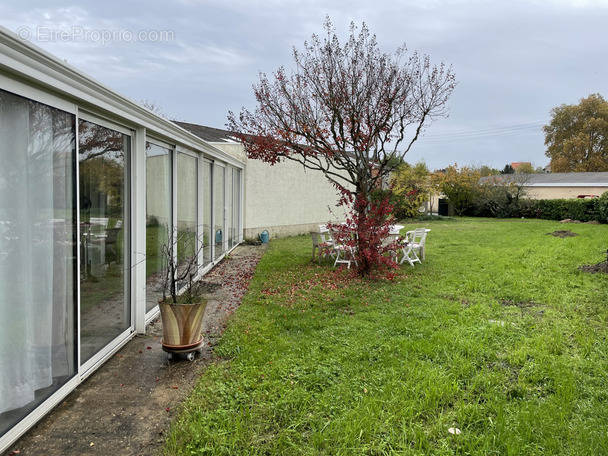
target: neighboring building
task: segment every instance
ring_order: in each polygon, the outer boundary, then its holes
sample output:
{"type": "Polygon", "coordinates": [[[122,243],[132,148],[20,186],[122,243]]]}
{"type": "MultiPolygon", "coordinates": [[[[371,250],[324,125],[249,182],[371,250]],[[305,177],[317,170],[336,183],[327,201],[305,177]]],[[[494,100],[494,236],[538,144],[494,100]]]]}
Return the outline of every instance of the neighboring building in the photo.
{"type": "Polygon", "coordinates": [[[572,173],[548,173],[532,174],[528,175],[529,179],[526,184],[528,197],[534,199],[550,199],[575,198],[581,195],[594,195],[599,196],[608,190],[608,172],[574,172],[572,173]]]}
{"type": "Polygon", "coordinates": [[[263,230],[267,230],[271,237],[277,237],[302,234],[318,229],[318,224],[324,224],[331,220],[344,219],[341,208],[336,207],[338,199],[337,192],[323,173],[306,169],[300,164],[287,159],[273,166],[258,160],[247,160],[243,145],[234,138],[229,131],[183,122],[174,123],[193,133],[214,146],[246,162],[245,183],[244,218],[243,222],[245,238],[256,238],[263,230]]]}
{"type": "MultiPolygon", "coordinates": [[[[504,174],[482,177],[480,183],[489,179],[507,182],[520,182],[525,189],[525,198],[536,199],[567,199],[581,197],[588,195],[599,196],[608,190],[608,172],[584,172],[580,173],[544,173],[522,174],[504,174]]],[[[444,195],[435,195],[432,201],[433,207],[438,209],[439,215],[453,215],[453,210],[444,195]]]]}
{"type": "Polygon", "coordinates": [[[195,231],[204,248],[198,260],[204,274],[243,239],[244,160],[222,150],[118,94],[46,52],[0,27],[0,212],[0,394],[0,454],[136,334],[145,332],[146,324],[158,315],[158,278],[161,267],[161,250],[169,229],[195,231]]]}
{"type": "Polygon", "coordinates": [[[561,199],[576,198],[580,195],[594,195],[599,196],[608,190],[608,172],[582,172],[578,173],[546,173],[491,176],[492,179],[498,177],[507,181],[514,179],[520,179],[526,189],[526,197],[533,199],[561,199]]]}

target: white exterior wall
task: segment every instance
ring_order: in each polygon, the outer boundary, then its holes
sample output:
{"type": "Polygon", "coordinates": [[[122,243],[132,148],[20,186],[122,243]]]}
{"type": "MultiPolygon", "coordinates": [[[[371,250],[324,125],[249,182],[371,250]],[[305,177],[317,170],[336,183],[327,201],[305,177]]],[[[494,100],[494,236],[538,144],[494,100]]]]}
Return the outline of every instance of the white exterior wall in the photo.
{"type": "Polygon", "coordinates": [[[254,238],[264,230],[268,231],[271,237],[279,237],[307,233],[312,230],[318,230],[318,225],[333,221],[344,220],[343,210],[337,207],[338,193],[322,172],[305,169],[301,164],[287,160],[272,166],[257,160],[248,160],[245,181],[246,194],[244,208],[245,238],[254,238]]]}
{"type": "Polygon", "coordinates": [[[568,199],[577,198],[578,195],[595,195],[599,196],[608,190],[608,186],[604,187],[596,186],[572,186],[572,187],[556,186],[552,187],[539,185],[526,186],[526,197],[533,199],[568,199]]]}
{"type": "Polygon", "coordinates": [[[343,221],[345,217],[342,209],[337,207],[338,193],[322,172],[305,169],[301,164],[289,160],[285,160],[272,166],[259,160],[247,160],[242,144],[211,143],[216,147],[239,159],[246,161],[244,203],[244,238],[249,239],[257,239],[259,234],[266,230],[271,238],[303,234],[318,230],[318,225],[333,221],[343,221]]]}

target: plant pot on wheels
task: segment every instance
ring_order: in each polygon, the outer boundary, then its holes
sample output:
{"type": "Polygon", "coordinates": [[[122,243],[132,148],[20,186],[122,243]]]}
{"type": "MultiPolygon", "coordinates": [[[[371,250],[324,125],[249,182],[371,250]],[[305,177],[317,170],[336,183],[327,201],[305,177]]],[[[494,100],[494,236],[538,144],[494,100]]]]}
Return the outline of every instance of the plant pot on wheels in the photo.
{"type": "Polygon", "coordinates": [[[193,361],[195,352],[200,352],[203,342],[202,329],[203,317],[206,305],[205,301],[197,303],[190,303],[186,304],[160,301],[159,305],[161,316],[163,331],[163,337],[161,341],[162,349],[169,354],[170,360],[173,354],[186,354],[189,361],[193,361]]]}

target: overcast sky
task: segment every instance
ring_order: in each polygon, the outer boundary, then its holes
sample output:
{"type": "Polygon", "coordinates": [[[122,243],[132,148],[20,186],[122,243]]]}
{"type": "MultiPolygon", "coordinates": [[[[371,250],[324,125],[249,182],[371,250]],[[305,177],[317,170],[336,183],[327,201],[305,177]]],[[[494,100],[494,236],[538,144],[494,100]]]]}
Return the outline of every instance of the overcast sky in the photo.
{"type": "Polygon", "coordinates": [[[542,126],[549,122],[551,109],[562,104],[575,104],[590,94],[599,93],[608,99],[608,0],[563,0],[559,1],[405,0],[176,0],[116,1],[3,0],[0,9],[0,24],[132,100],[152,100],[169,118],[225,129],[228,111],[239,112],[243,106],[254,110],[252,87],[261,71],[269,75],[281,65],[292,68],[292,47],[299,48],[314,33],[323,35],[323,21],[329,15],[343,42],[347,38],[349,22],[366,23],[384,52],[392,53],[404,42],[410,50],[429,55],[432,62],[451,65],[459,83],[450,101],[451,116],[434,122],[405,158],[411,164],[423,159],[432,170],[450,165],[487,165],[501,169],[509,162],[529,161],[535,166],[547,165],[542,126]]]}

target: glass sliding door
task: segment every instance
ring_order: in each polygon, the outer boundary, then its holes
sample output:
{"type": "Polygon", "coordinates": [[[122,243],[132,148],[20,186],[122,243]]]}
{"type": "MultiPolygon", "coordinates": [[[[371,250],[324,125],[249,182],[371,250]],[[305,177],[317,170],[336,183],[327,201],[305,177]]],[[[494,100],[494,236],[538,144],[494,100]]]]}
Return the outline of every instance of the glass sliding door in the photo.
{"type": "Polygon", "coordinates": [[[226,200],[225,204],[226,210],[226,222],[227,242],[227,246],[229,249],[233,246],[234,240],[234,225],[232,205],[233,205],[233,193],[232,189],[234,176],[234,167],[226,167],[226,200]]]}
{"type": "Polygon", "coordinates": [[[203,160],[202,165],[203,187],[202,191],[203,195],[203,256],[204,267],[213,261],[212,254],[212,244],[214,237],[213,233],[212,214],[212,192],[213,188],[212,173],[212,163],[206,160],[203,160]]]}
{"type": "Polygon", "coordinates": [[[227,182],[226,189],[226,228],[228,232],[228,248],[234,248],[240,241],[239,229],[240,225],[240,170],[233,167],[228,167],[226,170],[226,178],[227,182]]]}
{"type": "Polygon", "coordinates": [[[75,116],[43,104],[0,90],[0,321],[3,327],[0,336],[0,437],[37,406],[74,376],[76,369],[76,345],[75,269],[76,265],[75,192],[75,116]]]}
{"type": "Polygon", "coordinates": [[[231,209],[233,234],[232,239],[233,240],[232,247],[236,246],[241,240],[241,234],[240,230],[241,222],[240,218],[241,210],[241,170],[234,168],[233,170],[232,193],[232,207],[231,209]]]}
{"type": "Polygon", "coordinates": [[[214,164],[213,171],[213,204],[214,242],[214,259],[217,260],[224,252],[224,243],[225,229],[224,225],[225,207],[225,170],[224,166],[218,164],[214,164]]]}
{"type": "Polygon", "coordinates": [[[146,312],[152,310],[158,303],[159,298],[162,298],[162,273],[166,268],[166,261],[163,257],[162,252],[163,246],[168,245],[170,233],[173,225],[172,216],[172,149],[148,142],[146,146],[146,279],[146,312]]]}
{"type": "MultiPolygon", "coordinates": [[[[177,253],[178,265],[190,262],[193,256],[198,255],[198,178],[198,158],[180,152],[177,157],[177,253]]],[[[196,269],[191,272],[195,274],[198,272],[196,269]]]]}
{"type": "Polygon", "coordinates": [[[79,123],[78,147],[80,199],[79,203],[80,217],[80,285],[81,363],[85,362],[128,328],[131,324],[130,299],[126,291],[129,267],[128,242],[129,238],[126,234],[129,226],[126,207],[128,199],[127,185],[128,161],[130,155],[131,137],[123,133],[82,119],[79,123]]]}

